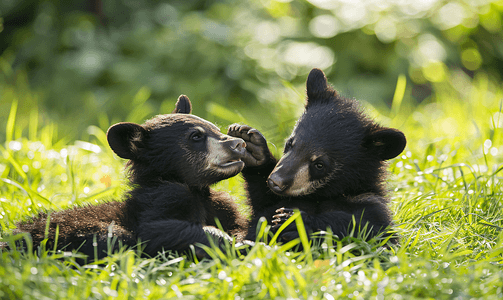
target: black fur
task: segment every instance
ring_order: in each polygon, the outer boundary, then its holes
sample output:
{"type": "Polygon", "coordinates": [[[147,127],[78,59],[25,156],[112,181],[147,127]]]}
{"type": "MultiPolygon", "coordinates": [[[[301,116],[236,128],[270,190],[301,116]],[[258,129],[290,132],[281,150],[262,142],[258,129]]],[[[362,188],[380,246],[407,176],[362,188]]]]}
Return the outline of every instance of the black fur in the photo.
{"type": "MultiPolygon", "coordinates": [[[[261,216],[274,224],[273,229],[277,230],[293,213],[293,208],[300,209],[304,224],[309,232],[323,231],[329,228],[340,237],[348,235],[354,228],[356,232],[367,226],[368,237],[375,236],[393,223],[387,203],[384,183],[385,175],[385,160],[395,157],[403,151],[406,141],[404,134],[395,129],[381,127],[365,115],[356,101],[347,99],[339,95],[327,83],[326,77],[321,70],[313,69],[307,78],[307,103],[305,108],[285,146],[283,157],[278,161],[272,156],[262,135],[247,125],[231,125],[227,134],[242,137],[247,143],[246,166],[242,173],[247,185],[248,197],[253,210],[253,216],[246,239],[255,240],[257,223],[261,216]],[[356,228],[352,227],[354,217],[356,228]]],[[[294,223],[280,233],[280,240],[287,241],[299,236],[294,223]]]]}
{"type": "MultiPolygon", "coordinates": [[[[119,123],[110,127],[107,133],[109,144],[113,151],[122,158],[129,159],[127,163],[132,190],[128,193],[124,202],[112,202],[99,205],[76,208],[52,213],[50,219],[48,246],[52,248],[54,244],[56,227],[60,226],[57,248],[69,250],[78,249],[92,259],[97,251],[98,258],[105,257],[110,235],[124,245],[133,246],[139,241],[144,242],[144,253],[153,257],[161,250],[187,251],[191,245],[199,244],[210,245],[208,233],[216,243],[225,243],[229,238],[226,234],[238,236],[246,230],[246,220],[238,213],[237,206],[226,193],[212,191],[209,186],[221,180],[237,175],[245,165],[240,159],[244,153],[245,142],[241,139],[221,134],[217,127],[210,122],[189,114],[192,110],[190,101],[184,94],[179,98],[173,114],[159,115],[141,125],[130,123],[119,123]],[[225,233],[216,230],[215,218],[219,219],[225,233]],[[95,238],[97,248],[92,245],[95,238]]],[[[27,232],[31,234],[35,247],[39,246],[45,235],[47,214],[41,214],[30,221],[18,224],[18,232],[27,232]]],[[[206,253],[196,246],[196,254],[201,257],[206,253]]]]}

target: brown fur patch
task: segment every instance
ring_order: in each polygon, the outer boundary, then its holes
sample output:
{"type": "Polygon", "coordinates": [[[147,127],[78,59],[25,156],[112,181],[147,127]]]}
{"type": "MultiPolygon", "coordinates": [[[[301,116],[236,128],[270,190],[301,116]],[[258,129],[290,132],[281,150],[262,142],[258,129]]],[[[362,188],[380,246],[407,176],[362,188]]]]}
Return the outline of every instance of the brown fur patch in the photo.
{"type": "Polygon", "coordinates": [[[122,234],[131,234],[120,226],[121,222],[119,216],[125,203],[119,202],[108,202],[96,206],[91,205],[55,212],[49,214],[45,213],[41,213],[36,217],[26,222],[20,223],[14,233],[26,232],[30,232],[34,243],[39,244],[42,240],[46,238],[45,234],[45,230],[47,223],[47,217],[51,218],[47,237],[52,240],[55,239],[56,230],[59,224],[59,236],[76,236],[76,237],[95,234],[100,235],[107,234],[111,225],[113,233],[122,234]]]}

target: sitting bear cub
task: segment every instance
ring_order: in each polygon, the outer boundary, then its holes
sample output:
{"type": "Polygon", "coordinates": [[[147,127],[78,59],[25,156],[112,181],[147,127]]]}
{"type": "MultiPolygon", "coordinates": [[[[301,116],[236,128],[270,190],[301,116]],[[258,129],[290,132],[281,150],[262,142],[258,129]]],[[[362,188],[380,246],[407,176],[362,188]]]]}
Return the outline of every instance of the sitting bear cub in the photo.
{"type": "MultiPolygon", "coordinates": [[[[283,157],[278,161],[271,155],[265,139],[257,130],[245,125],[232,124],[227,134],[245,139],[247,152],[243,160],[246,165],[242,172],[247,185],[248,197],[253,210],[253,216],[246,239],[256,240],[256,227],[260,217],[265,217],[270,224],[274,223],[273,230],[277,230],[293,213],[293,209],[299,209],[306,229],[310,233],[329,229],[341,238],[353,231],[357,232],[367,226],[366,231],[368,239],[386,229],[392,222],[383,183],[385,174],[385,166],[384,161],[395,157],[402,152],[406,144],[406,139],[403,133],[395,129],[381,127],[366,116],[358,105],[356,101],[343,98],[327,84],[327,79],[320,69],[312,69],[307,80],[307,105],[286,143],[283,157]]],[[[279,234],[279,241],[289,241],[299,236],[294,222],[279,234]]]]}
{"type": "MultiPolygon", "coordinates": [[[[51,213],[47,246],[51,249],[54,245],[56,228],[58,226],[57,249],[71,250],[76,249],[90,257],[91,261],[97,254],[98,258],[106,256],[107,242],[111,236],[123,245],[134,246],[139,241],[145,243],[143,252],[150,256],[154,256],[161,250],[187,251],[191,245],[198,244],[210,245],[207,234],[212,235],[217,244],[229,238],[225,234],[216,229],[215,218],[218,218],[223,228],[227,234],[235,235],[246,230],[246,219],[238,213],[237,206],[226,193],[213,191],[208,186],[217,182],[237,175],[244,168],[244,163],[241,159],[245,151],[246,144],[242,139],[222,134],[215,125],[194,115],[189,115],[191,108],[190,100],[182,94],[178,100],[173,114],[159,115],[147,121],[142,125],[131,123],[119,123],[110,127],[107,133],[107,139],[112,150],[120,157],[128,159],[129,177],[132,189],[127,195],[124,202],[110,202],[95,206],[80,207],[51,213]]],[[[35,248],[45,239],[45,231],[48,215],[43,212],[37,217],[27,222],[18,224],[17,232],[30,232],[35,248]]],[[[206,255],[201,248],[196,247],[197,256],[206,255]]]]}

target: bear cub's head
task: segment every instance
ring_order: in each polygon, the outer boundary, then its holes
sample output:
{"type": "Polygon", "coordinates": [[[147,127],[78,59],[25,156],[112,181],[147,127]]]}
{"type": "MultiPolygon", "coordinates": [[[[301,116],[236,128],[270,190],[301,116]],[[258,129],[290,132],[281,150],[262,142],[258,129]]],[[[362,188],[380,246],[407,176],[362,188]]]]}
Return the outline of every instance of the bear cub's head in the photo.
{"type": "Polygon", "coordinates": [[[157,184],[161,181],[173,181],[187,184],[196,187],[206,187],[221,180],[235,176],[243,169],[244,163],[241,159],[245,152],[246,145],[244,140],[226,135],[221,133],[218,127],[211,123],[194,115],[190,115],[192,108],[189,98],[182,94],[178,99],[175,110],[170,114],[159,115],[147,121],[142,125],[124,122],[116,124],[110,127],[107,133],[108,142],[111,148],[118,156],[129,160],[130,179],[133,184],[146,185],[157,184]]]}
{"type": "Polygon", "coordinates": [[[313,69],[308,76],[307,83],[307,103],[304,112],[296,124],[293,132],[286,142],[283,156],[279,161],[268,179],[268,185],[273,192],[285,196],[303,196],[315,193],[320,196],[333,197],[340,195],[349,196],[365,193],[384,194],[383,179],[385,172],[384,161],[395,157],[402,152],[406,144],[406,138],[401,131],[380,126],[367,117],[363,112],[356,101],[344,98],[329,86],[324,73],[318,69],[313,69]]]}

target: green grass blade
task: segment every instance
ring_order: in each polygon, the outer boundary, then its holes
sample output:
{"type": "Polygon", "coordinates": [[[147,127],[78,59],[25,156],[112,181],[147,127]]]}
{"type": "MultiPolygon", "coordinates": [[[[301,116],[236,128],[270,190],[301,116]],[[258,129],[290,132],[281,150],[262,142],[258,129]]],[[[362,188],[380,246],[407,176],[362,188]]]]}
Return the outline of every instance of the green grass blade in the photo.
{"type": "Polygon", "coordinates": [[[403,74],[402,74],[398,77],[395,92],[393,97],[391,109],[391,113],[392,117],[397,116],[401,106],[405,93],[407,80],[405,75],[403,74]]]}
{"type": "Polygon", "coordinates": [[[16,114],[17,112],[18,102],[15,98],[12,102],[11,107],[8,118],[6,128],[6,143],[10,142],[13,138],[14,134],[16,114]]]}
{"type": "Polygon", "coordinates": [[[38,123],[39,115],[38,106],[34,102],[33,107],[30,111],[29,120],[29,135],[28,135],[30,140],[33,141],[37,140],[38,136],[38,123]]]}
{"type": "Polygon", "coordinates": [[[32,203],[34,209],[36,210],[35,203],[33,200],[33,196],[35,196],[39,199],[46,205],[57,208],[60,208],[54,204],[48,199],[35,192],[29,188],[14,180],[5,178],[0,178],[0,181],[2,181],[8,184],[16,187],[24,192],[30,199],[32,203]]]}
{"type": "Polygon", "coordinates": [[[286,220],[279,228],[273,236],[270,242],[269,241],[269,245],[274,245],[272,244],[276,243],[277,239],[281,233],[286,227],[292,223],[300,216],[300,212],[296,211],[293,215],[286,220]]]}
{"type": "Polygon", "coordinates": [[[2,146],[0,144],[0,151],[2,152],[4,159],[6,159],[12,166],[18,175],[25,181],[27,180],[27,176],[25,172],[24,172],[22,168],[18,163],[12,156],[10,152],[2,146]]]}

